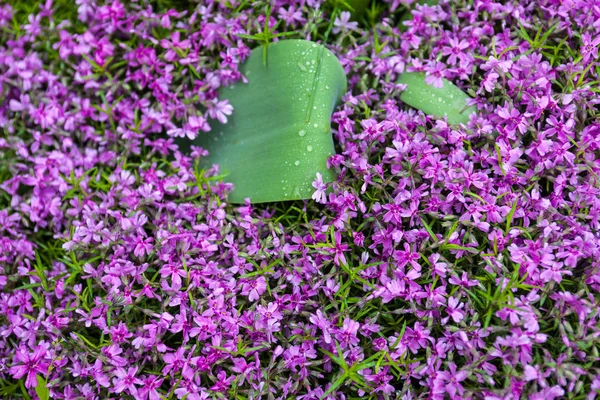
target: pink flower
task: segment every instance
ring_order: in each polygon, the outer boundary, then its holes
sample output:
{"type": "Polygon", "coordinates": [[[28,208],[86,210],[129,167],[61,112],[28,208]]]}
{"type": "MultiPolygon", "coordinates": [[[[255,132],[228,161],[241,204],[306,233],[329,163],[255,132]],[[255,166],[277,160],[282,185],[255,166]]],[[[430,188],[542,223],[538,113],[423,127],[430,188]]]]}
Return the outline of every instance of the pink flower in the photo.
{"type": "Polygon", "coordinates": [[[598,58],[598,47],[600,44],[600,36],[596,34],[593,38],[590,34],[586,33],[581,36],[582,46],[580,47],[580,51],[583,57],[582,59],[582,63],[587,63],[590,59],[597,60],[598,58]]]}
{"type": "Polygon", "coordinates": [[[114,386],[113,388],[115,393],[120,393],[126,390],[133,396],[137,396],[137,389],[135,385],[138,385],[144,382],[140,379],[135,377],[135,376],[139,367],[135,366],[134,367],[130,367],[126,370],[123,368],[117,368],[114,373],[115,377],[113,380],[114,386]]]}
{"type": "Polygon", "coordinates": [[[227,116],[232,114],[233,110],[233,106],[229,104],[228,100],[220,100],[222,101],[217,101],[211,104],[208,111],[210,117],[214,119],[218,119],[223,124],[227,123],[227,116]]]}
{"type": "Polygon", "coordinates": [[[467,378],[468,374],[466,371],[457,371],[457,367],[453,362],[449,362],[448,364],[450,371],[443,371],[439,373],[440,377],[445,381],[445,391],[453,398],[457,393],[462,396],[464,389],[460,382],[464,381],[467,378]]]}
{"type": "Polygon", "coordinates": [[[142,400],[148,399],[149,400],[160,400],[162,397],[157,390],[161,385],[164,379],[165,378],[159,378],[151,375],[142,381],[141,384],[144,386],[139,390],[139,394],[142,400]]]}
{"type": "Polygon", "coordinates": [[[454,322],[458,323],[464,319],[465,313],[461,310],[464,306],[464,303],[459,303],[458,299],[454,297],[450,297],[447,304],[446,311],[451,318],[454,322]]]}
{"type": "Polygon", "coordinates": [[[357,337],[357,332],[360,327],[359,323],[349,318],[345,318],[342,328],[338,329],[335,335],[336,339],[340,342],[340,347],[345,348],[351,345],[356,345],[359,343],[359,339],[357,337]]]}
{"type": "Polygon", "coordinates": [[[350,22],[351,13],[347,11],[342,11],[339,16],[335,18],[334,23],[334,27],[332,30],[333,33],[338,33],[342,31],[348,31],[357,29],[358,25],[358,22],[350,22]]]}
{"type": "Polygon", "coordinates": [[[327,187],[327,185],[323,182],[321,173],[317,173],[316,175],[316,179],[312,184],[312,186],[317,190],[313,193],[312,198],[312,199],[320,203],[325,204],[327,201],[327,199],[325,191],[327,187]]]}
{"type": "Polygon", "coordinates": [[[9,107],[11,111],[27,111],[31,107],[29,95],[25,94],[21,94],[19,102],[18,100],[11,99],[9,102],[9,107]]]}
{"type": "Polygon", "coordinates": [[[456,61],[464,57],[464,50],[469,47],[469,43],[465,40],[459,40],[455,38],[451,38],[449,41],[449,46],[444,47],[441,54],[448,55],[448,64],[456,64],[456,61]]]}
{"type": "Polygon", "coordinates": [[[12,366],[9,371],[14,379],[19,379],[24,376],[26,376],[25,385],[28,388],[35,388],[38,384],[36,375],[39,374],[44,377],[48,372],[48,368],[50,364],[45,358],[48,349],[43,344],[36,347],[32,353],[29,353],[26,349],[22,348],[16,351],[14,360],[16,365],[12,366]]]}
{"type": "Polygon", "coordinates": [[[436,88],[442,88],[444,84],[443,80],[445,73],[446,67],[443,63],[435,61],[427,64],[425,68],[426,75],[425,76],[425,82],[430,85],[436,88]]]}
{"type": "Polygon", "coordinates": [[[248,281],[243,283],[240,293],[248,297],[250,301],[254,301],[258,299],[266,291],[267,285],[266,280],[262,275],[256,279],[248,281]]]}
{"type": "Polygon", "coordinates": [[[488,74],[487,74],[483,82],[482,83],[483,86],[487,92],[491,92],[494,90],[497,80],[499,76],[497,73],[493,72],[488,74]]]}

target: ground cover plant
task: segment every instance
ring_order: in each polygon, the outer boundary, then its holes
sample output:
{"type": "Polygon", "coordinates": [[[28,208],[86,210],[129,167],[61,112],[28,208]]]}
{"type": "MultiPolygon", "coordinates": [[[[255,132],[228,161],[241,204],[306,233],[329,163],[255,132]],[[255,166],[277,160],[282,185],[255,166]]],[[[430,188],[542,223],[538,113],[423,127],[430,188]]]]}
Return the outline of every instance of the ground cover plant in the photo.
{"type": "Polygon", "coordinates": [[[350,13],[351,1],[139,1],[51,0],[0,4],[0,398],[47,399],[487,399],[594,399],[599,392],[600,172],[599,80],[600,2],[587,0],[488,1],[466,0],[417,3],[408,0],[374,1],[350,13]],[[336,153],[326,161],[337,177],[332,184],[315,175],[312,199],[259,204],[228,202],[232,186],[217,166],[202,167],[206,151],[194,145],[182,152],[177,143],[211,135],[237,111],[218,95],[219,89],[245,79],[239,69],[254,48],[272,41],[300,39],[321,43],[341,61],[349,86],[331,120],[336,153]],[[469,96],[476,110],[462,126],[443,120],[444,110],[417,110],[401,100],[408,88],[403,73],[421,73],[431,90],[450,82],[469,96]]]}

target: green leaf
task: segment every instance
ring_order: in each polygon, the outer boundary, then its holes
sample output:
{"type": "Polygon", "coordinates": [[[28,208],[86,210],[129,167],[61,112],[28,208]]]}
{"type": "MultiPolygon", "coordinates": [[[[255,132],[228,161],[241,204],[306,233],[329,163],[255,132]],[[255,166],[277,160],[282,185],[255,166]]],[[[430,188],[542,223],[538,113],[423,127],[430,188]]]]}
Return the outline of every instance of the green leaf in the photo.
{"type": "Polygon", "coordinates": [[[220,99],[227,99],[235,109],[225,125],[214,122],[212,131],[196,139],[194,143],[208,150],[211,154],[202,161],[207,166],[219,163],[221,172],[226,174],[225,180],[236,185],[228,199],[233,203],[242,203],[247,196],[255,203],[311,198],[315,189],[311,185],[319,172],[326,183],[335,180],[334,171],[326,169],[326,161],[334,152],[330,121],[332,112],[346,90],[347,86],[344,70],[335,56],[323,46],[304,40],[286,40],[270,44],[265,65],[262,60],[263,46],[255,48],[240,70],[248,80],[247,84],[240,82],[221,90],[219,94],[220,99]]]}
{"type": "Polygon", "coordinates": [[[508,215],[507,216],[505,232],[505,236],[510,231],[511,225],[513,218],[518,202],[518,198],[516,198],[514,202],[508,215]]]}
{"type": "Polygon", "coordinates": [[[27,400],[31,400],[31,398],[28,393],[28,392],[23,383],[24,380],[22,379],[21,378],[18,382],[19,385],[21,389],[22,395],[23,393],[23,398],[27,400]]]}
{"type": "Polygon", "coordinates": [[[410,73],[403,73],[398,79],[398,83],[407,85],[407,87],[400,96],[401,100],[410,106],[422,111],[426,114],[438,117],[447,117],[448,123],[453,124],[468,123],[469,117],[477,109],[473,106],[467,107],[466,103],[469,98],[469,96],[449,81],[444,79],[442,88],[437,88],[431,85],[425,84],[425,73],[412,72],[410,73]]]}
{"type": "Polygon", "coordinates": [[[332,393],[339,388],[347,377],[347,375],[346,374],[342,374],[335,380],[331,386],[320,398],[320,400],[322,400],[326,398],[332,393]]]}
{"type": "Polygon", "coordinates": [[[40,375],[36,375],[37,381],[37,385],[35,388],[36,393],[39,398],[39,400],[49,400],[50,396],[49,389],[47,388],[47,384],[45,379],[41,376],[40,375]]]}
{"type": "Polygon", "coordinates": [[[458,250],[470,252],[475,254],[479,252],[476,248],[462,246],[454,244],[445,244],[441,246],[441,249],[446,250],[458,250]]]}

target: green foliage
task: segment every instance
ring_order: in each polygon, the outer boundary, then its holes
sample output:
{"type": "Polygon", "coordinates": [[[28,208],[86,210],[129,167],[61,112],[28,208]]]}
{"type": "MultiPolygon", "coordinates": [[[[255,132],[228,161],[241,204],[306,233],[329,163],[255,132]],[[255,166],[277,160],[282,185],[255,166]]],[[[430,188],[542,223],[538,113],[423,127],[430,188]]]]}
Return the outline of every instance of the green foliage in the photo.
{"type": "Polygon", "coordinates": [[[50,399],[50,395],[46,380],[41,376],[40,375],[36,375],[37,383],[35,390],[39,400],[48,400],[50,399]]]}

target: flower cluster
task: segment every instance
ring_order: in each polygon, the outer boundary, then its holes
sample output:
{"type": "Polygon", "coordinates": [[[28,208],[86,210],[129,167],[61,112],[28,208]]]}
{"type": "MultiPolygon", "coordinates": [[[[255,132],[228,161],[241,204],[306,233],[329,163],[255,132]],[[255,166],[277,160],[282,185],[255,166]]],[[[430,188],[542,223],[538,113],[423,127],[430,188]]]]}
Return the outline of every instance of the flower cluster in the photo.
{"type": "Polygon", "coordinates": [[[253,2],[209,0],[170,8],[161,1],[78,0],[0,6],[0,398],[106,399],[110,398],[198,400],[212,398],[285,399],[442,399],[595,398],[600,391],[600,126],[598,108],[600,5],[586,0],[487,1],[442,0],[436,6],[401,0],[377,2],[357,21],[335,1],[307,0],[253,2]],[[271,7],[268,26],[325,44],[338,56],[347,74],[350,88],[331,119],[337,152],[328,162],[340,178],[329,186],[316,176],[314,199],[287,203],[230,205],[226,198],[231,186],[218,175],[218,168],[200,169],[205,150],[186,143],[228,119],[236,109],[218,97],[218,89],[244,78],[237,69],[257,43],[239,38],[263,29],[266,5],[271,7]],[[451,125],[403,105],[397,77],[405,71],[424,71],[428,83],[439,88],[447,78],[471,95],[478,110],[466,125],[451,125]]]}

